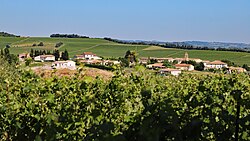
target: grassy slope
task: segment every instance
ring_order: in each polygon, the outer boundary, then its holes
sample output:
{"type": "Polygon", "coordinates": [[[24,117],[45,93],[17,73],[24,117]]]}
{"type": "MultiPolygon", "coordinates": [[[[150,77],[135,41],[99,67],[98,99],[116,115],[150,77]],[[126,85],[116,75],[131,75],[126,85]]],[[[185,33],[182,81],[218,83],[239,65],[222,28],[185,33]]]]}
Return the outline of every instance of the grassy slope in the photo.
{"type": "Polygon", "coordinates": [[[140,56],[149,57],[147,56],[158,57],[183,57],[185,52],[188,52],[191,58],[200,58],[204,60],[218,60],[227,59],[241,65],[244,64],[250,64],[250,53],[239,53],[235,52],[217,51],[192,50],[172,49],[163,49],[165,50],[155,48],[147,50],[144,50],[150,46],[131,45],[127,45],[119,44],[111,42],[101,39],[76,39],[54,38],[43,38],[39,37],[25,38],[10,38],[0,37],[0,48],[3,48],[7,44],[12,44],[11,51],[12,53],[17,54],[25,52],[29,52],[31,48],[36,49],[45,49],[54,50],[54,45],[58,42],[63,42],[64,45],[58,49],[62,51],[66,49],[69,51],[70,57],[72,57],[77,54],[80,54],[85,51],[90,51],[95,53],[98,55],[106,57],[120,57],[124,56],[125,52],[128,50],[136,50],[140,56]],[[43,41],[46,47],[32,47],[32,43],[38,43],[43,41]]]}

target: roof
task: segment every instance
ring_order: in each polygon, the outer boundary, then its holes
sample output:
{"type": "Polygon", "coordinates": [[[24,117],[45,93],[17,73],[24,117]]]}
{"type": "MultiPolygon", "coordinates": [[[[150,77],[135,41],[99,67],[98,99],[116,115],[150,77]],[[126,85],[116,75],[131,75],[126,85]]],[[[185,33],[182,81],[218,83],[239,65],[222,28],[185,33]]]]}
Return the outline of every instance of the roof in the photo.
{"type": "Polygon", "coordinates": [[[160,71],[168,72],[175,71],[182,71],[180,70],[171,68],[168,68],[159,70],[160,71]]]}
{"type": "Polygon", "coordinates": [[[156,63],[151,65],[154,67],[162,67],[163,65],[163,63],[156,63]]]}
{"type": "Polygon", "coordinates": [[[40,55],[40,57],[54,57],[54,55],[40,55]]]}
{"type": "Polygon", "coordinates": [[[215,61],[207,63],[207,64],[212,65],[227,65],[227,64],[221,61],[217,60],[215,60],[215,61]]]}
{"type": "Polygon", "coordinates": [[[84,52],[83,55],[95,55],[97,54],[93,54],[92,52],[84,52]]]}
{"type": "Polygon", "coordinates": [[[188,67],[193,65],[190,64],[177,64],[173,66],[177,67],[188,67]]]}
{"type": "Polygon", "coordinates": [[[84,57],[84,55],[74,55],[77,57],[84,57]]]}

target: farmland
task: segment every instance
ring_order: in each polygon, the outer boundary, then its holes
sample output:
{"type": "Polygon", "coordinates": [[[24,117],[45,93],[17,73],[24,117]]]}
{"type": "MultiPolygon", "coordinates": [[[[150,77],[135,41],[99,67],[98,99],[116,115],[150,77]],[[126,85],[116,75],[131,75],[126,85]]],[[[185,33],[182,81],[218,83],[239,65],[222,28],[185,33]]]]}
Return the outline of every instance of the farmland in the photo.
{"type": "Polygon", "coordinates": [[[127,45],[115,43],[101,39],[94,38],[90,39],[85,39],[79,38],[75,39],[63,38],[58,38],[36,37],[19,38],[9,37],[0,37],[0,48],[3,48],[6,44],[12,45],[10,51],[15,54],[23,53],[26,52],[30,52],[31,49],[44,50],[55,50],[55,44],[62,41],[63,45],[58,49],[61,51],[67,49],[69,53],[70,57],[72,57],[77,54],[81,54],[82,52],[89,51],[95,53],[100,56],[107,57],[120,57],[124,56],[125,52],[128,50],[135,50],[140,57],[179,57],[183,57],[185,52],[187,52],[191,58],[199,58],[205,60],[221,60],[226,59],[234,62],[240,65],[246,64],[250,64],[250,53],[234,52],[223,51],[201,50],[194,50],[172,49],[167,49],[159,47],[150,46],[142,45],[127,45]],[[44,46],[38,46],[32,47],[33,43],[38,44],[39,42],[43,42],[44,46]]]}

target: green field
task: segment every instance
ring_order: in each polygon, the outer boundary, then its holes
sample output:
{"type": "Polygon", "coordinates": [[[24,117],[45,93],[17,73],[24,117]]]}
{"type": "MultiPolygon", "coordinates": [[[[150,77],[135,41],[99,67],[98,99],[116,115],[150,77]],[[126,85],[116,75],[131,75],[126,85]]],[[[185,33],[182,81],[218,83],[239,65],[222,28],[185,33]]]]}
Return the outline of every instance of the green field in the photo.
{"type": "Polygon", "coordinates": [[[126,45],[115,43],[101,39],[79,39],[57,38],[38,37],[22,38],[14,38],[0,37],[0,48],[4,48],[7,43],[11,45],[10,51],[15,54],[17,54],[26,52],[30,52],[31,48],[40,50],[41,49],[50,50],[54,50],[55,44],[59,42],[63,42],[63,46],[58,49],[62,51],[67,49],[71,57],[77,54],[80,54],[86,51],[90,51],[100,56],[107,57],[120,57],[124,56],[125,52],[128,50],[136,50],[139,56],[148,57],[183,57],[185,52],[188,52],[190,58],[199,58],[205,60],[218,60],[227,59],[236,63],[240,65],[245,64],[250,64],[250,53],[231,52],[223,51],[194,50],[170,49],[164,49],[157,47],[153,47],[142,45],[126,45]],[[39,44],[37,43],[42,42],[46,45],[43,47],[32,47],[33,43],[39,44]]]}

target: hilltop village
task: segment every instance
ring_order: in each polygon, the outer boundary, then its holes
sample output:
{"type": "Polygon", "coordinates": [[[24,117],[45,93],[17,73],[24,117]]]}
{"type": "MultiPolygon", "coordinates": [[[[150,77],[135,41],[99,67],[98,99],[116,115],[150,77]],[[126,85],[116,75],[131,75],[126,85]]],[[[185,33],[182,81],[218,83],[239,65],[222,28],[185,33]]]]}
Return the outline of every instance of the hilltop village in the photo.
{"type": "Polygon", "coordinates": [[[231,66],[225,62],[218,60],[211,61],[207,60],[203,60],[199,58],[190,58],[188,53],[186,52],[182,58],[168,58],[146,57],[141,57],[136,59],[132,52],[127,51],[125,57],[121,59],[120,57],[119,59],[109,58],[105,59],[91,52],[83,52],[82,54],[76,55],[72,58],[66,60],[62,58],[63,52],[57,57],[54,55],[45,55],[45,54],[31,57],[29,53],[23,53],[18,55],[20,62],[24,62],[28,60],[31,60],[35,62],[39,62],[42,64],[46,64],[34,68],[49,70],[58,69],[63,69],[76,70],[80,65],[84,65],[88,67],[110,70],[114,68],[123,67],[133,68],[133,66],[140,65],[145,66],[149,70],[153,70],[157,73],[161,75],[172,75],[177,76],[184,72],[200,72],[204,71],[209,72],[207,71],[214,72],[223,70],[229,73],[234,71],[239,72],[247,72],[247,70],[241,67],[231,66]]]}

